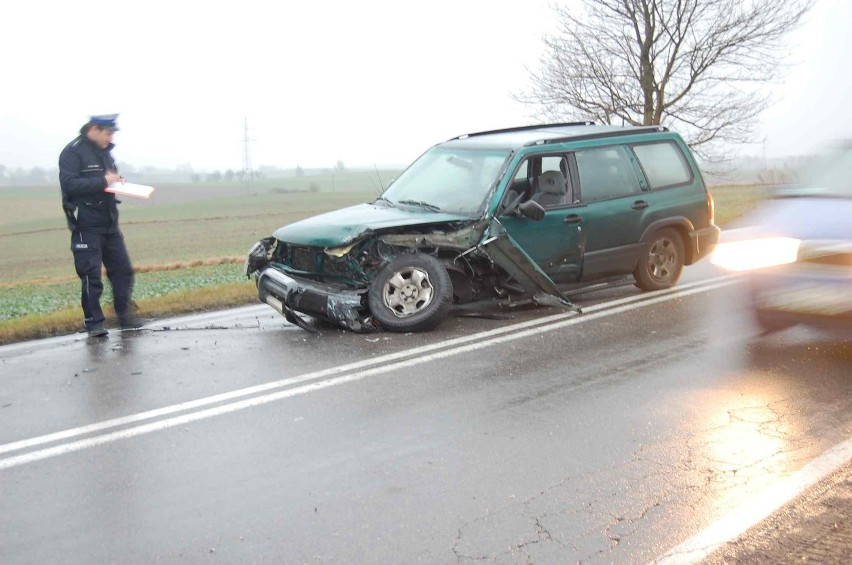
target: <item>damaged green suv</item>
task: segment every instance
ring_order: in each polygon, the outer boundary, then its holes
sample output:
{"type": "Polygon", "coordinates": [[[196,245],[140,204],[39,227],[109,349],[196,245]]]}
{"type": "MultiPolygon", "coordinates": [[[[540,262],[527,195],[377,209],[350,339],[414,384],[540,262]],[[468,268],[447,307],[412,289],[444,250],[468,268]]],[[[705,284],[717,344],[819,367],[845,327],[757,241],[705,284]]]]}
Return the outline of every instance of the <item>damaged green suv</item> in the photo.
{"type": "Polygon", "coordinates": [[[615,127],[586,122],[522,127],[461,135],[431,148],[406,169],[377,200],[320,215],[282,227],[253,247],[246,260],[246,275],[255,276],[260,300],[276,309],[291,322],[309,330],[313,327],[302,315],[323,319],[354,331],[426,331],[434,328],[448,315],[451,305],[483,300],[530,300],[574,307],[567,295],[579,288],[632,276],[640,290],[666,289],[676,283],[683,268],[706,256],[719,238],[712,201],[693,158],[680,136],[661,127],[615,127]]]}

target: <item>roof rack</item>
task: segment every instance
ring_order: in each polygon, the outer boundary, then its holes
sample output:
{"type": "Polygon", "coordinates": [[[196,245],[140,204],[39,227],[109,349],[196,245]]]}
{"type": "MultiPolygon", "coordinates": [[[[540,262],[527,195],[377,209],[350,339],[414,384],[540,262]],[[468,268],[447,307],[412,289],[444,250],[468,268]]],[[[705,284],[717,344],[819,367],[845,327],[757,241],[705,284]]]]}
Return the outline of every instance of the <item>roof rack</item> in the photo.
{"type": "Polygon", "coordinates": [[[651,126],[649,127],[637,127],[629,129],[619,130],[614,130],[577,136],[547,139],[532,141],[525,144],[526,147],[530,146],[550,144],[610,137],[625,136],[656,132],[664,132],[669,131],[667,127],[661,126],[651,126]]]}
{"type": "Polygon", "coordinates": [[[593,121],[579,121],[577,122],[572,122],[548,124],[531,125],[478,132],[460,135],[452,138],[448,141],[464,139],[466,138],[491,134],[507,133],[532,130],[552,128],[580,126],[595,125],[593,121]]]}

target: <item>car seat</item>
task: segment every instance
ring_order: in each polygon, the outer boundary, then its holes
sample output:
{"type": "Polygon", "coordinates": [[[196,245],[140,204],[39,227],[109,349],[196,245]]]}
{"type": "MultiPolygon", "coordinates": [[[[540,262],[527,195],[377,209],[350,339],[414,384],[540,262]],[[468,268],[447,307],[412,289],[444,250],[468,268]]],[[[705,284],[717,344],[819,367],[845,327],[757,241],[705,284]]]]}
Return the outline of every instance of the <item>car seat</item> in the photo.
{"type": "Polygon", "coordinates": [[[534,180],[534,186],[535,190],[532,199],[537,202],[545,208],[549,206],[564,204],[567,191],[565,178],[561,171],[546,171],[534,180]]]}

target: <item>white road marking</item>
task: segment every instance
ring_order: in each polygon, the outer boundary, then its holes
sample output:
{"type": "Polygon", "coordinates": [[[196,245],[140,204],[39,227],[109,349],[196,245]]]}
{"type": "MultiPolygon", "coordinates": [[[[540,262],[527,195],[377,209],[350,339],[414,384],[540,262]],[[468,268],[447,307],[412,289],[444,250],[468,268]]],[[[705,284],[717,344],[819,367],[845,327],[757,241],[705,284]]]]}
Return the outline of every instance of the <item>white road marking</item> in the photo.
{"type": "Polygon", "coordinates": [[[735,539],[757,524],[804,491],[832,474],[852,459],[852,437],[828,450],[793,474],[777,482],[759,495],[749,500],[739,508],[729,513],[695,535],[656,559],[652,563],[658,565],[684,565],[698,563],[725,544],[735,539]]]}
{"type": "MultiPolygon", "coordinates": [[[[207,397],[76,428],[0,445],[0,454],[6,453],[101,431],[231,400],[330,376],[375,365],[382,364],[444,348],[448,348],[465,343],[565,319],[577,315],[573,312],[566,312],[464,336],[365,360],[267,383],[207,397]]],[[[727,279],[727,276],[685,285],[652,294],[636,295],[599,304],[585,308],[584,312],[587,314],[611,307],[667,295],[727,279]]],[[[200,321],[207,323],[214,316],[198,315],[193,317],[193,322],[200,321]]],[[[261,306],[265,311],[269,307],[261,306]]]]}
{"type": "MultiPolygon", "coordinates": [[[[6,453],[127,425],[155,418],[257,394],[264,392],[359,369],[382,364],[444,348],[450,348],[462,344],[553,322],[576,316],[575,312],[566,312],[464,336],[427,345],[331,368],[207,397],[76,428],[0,445],[0,454],[6,453]]],[[[729,277],[721,277],[651,294],[636,295],[610,301],[585,308],[584,312],[588,314],[609,308],[662,296],[666,296],[717,282],[728,280],[729,277]]],[[[199,315],[192,321],[199,321],[203,315],[199,315]]]]}
{"type": "Polygon", "coordinates": [[[338,385],[460,354],[590,321],[701,292],[705,292],[735,283],[732,277],[725,276],[649,295],[645,294],[620,299],[586,308],[584,315],[568,312],[432,344],[414,349],[294,377],[111,420],[19,441],[0,446],[0,453],[6,453],[84,435],[100,432],[154,418],[239,398],[375,365],[381,366],[355,372],[351,374],[249,398],[169,418],[55,446],[0,460],[0,470],[21,465],[103,444],[197,421],[338,385]]]}

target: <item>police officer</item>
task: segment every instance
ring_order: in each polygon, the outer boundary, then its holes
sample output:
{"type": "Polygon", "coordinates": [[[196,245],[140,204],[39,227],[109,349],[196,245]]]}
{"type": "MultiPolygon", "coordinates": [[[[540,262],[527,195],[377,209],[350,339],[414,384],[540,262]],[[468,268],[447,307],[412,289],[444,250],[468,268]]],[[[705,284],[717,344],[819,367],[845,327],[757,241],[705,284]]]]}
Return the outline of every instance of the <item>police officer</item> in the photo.
{"type": "Polygon", "coordinates": [[[113,193],[104,191],[107,187],[123,180],[119,174],[111,153],[113,133],[119,129],[116,123],[117,114],[93,116],[80,130],[80,135],[65,147],[59,156],[59,176],[62,195],[62,203],[72,235],[71,244],[76,271],[81,281],[81,303],[85,318],[85,327],[90,337],[103,337],[109,333],[104,326],[104,315],[99,304],[103,289],[102,266],[106,266],[106,272],[112,286],[115,310],[122,328],[139,328],[143,323],[134,313],[135,306],[131,299],[134,282],[133,269],[118,222],[117,201],[113,193]]]}

